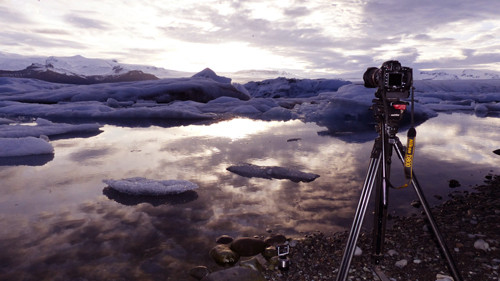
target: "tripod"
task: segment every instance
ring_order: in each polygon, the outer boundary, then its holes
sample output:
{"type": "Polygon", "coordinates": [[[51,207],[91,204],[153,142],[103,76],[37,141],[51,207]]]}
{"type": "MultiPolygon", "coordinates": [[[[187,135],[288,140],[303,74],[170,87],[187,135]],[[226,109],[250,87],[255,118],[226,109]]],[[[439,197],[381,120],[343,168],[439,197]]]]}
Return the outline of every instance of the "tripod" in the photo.
{"type": "MultiPolygon", "coordinates": [[[[371,154],[369,166],[360,197],[351,229],[348,238],[347,243],[336,280],[341,281],[346,280],[362,225],[373,187],[376,184],[374,227],[373,232],[373,263],[377,266],[379,265],[383,256],[383,249],[388,206],[388,188],[391,187],[390,180],[390,170],[392,151],[395,150],[398,157],[404,165],[404,156],[405,150],[399,139],[396,135],[398,128],[398,122],[401,120],[404,109],[398,105],[407,104],[403,102],[394,102],[390,104],[384,99],[375,99],[372,107],[377,124],[376,128],[379,135],[375,140],[371,154]]],[[[410,180],[421,204],[432,229],[434,235],[447,261],[449,269],[452,274],[455,281],[462,281],[463,279],[458,271],[453,259],[436,224],[422,190],[413,172],[411,171],[412,176],[410,180]]],[[[375,271],[381,280],[388,280],[376,267],[375,271]]]]}

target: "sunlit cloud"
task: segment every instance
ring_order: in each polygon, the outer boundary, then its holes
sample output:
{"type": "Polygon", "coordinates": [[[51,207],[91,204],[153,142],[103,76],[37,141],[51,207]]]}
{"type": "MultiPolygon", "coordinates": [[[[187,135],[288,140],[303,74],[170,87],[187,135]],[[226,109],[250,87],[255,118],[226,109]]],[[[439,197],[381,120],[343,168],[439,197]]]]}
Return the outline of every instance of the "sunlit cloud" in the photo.
{"type": "Polygon", "coordinates": [[[500,12],[498,5],[491,5],[491,0],[396,1],[392,0],[378,1],[345,0],[339,1],[307,1],[293,0],[271,1],[195,1],[169,2],[150,0],[127,2],[115,0],[101,1],[90,0],[84,2],[55,0],[51,1],[26,1],[8,0],[0,2],[0,15],[4,21],[0,33],[1,51],[26,55],[48,56],[77,55],[109,59],[110,54],[122,62],[146,64],[178,70],[197,71],[210,67],[220,71],[231,71],[247,69],[285,69],[324,73],[362,72],[368,66],[378,65],[388,59],[397,59],[416,68],[480,68],[499,69],[500,58],[496,55],[500,41],[500,21],[497,16],[500,12]],[[471,50],[464,54],[463,49],[471,50]]]}

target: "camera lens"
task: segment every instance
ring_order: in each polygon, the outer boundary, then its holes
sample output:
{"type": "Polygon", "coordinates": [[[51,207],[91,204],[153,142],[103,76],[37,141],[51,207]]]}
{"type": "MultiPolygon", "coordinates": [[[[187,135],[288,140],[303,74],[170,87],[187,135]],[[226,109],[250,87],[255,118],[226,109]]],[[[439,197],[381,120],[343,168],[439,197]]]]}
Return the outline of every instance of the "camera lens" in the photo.
{"type": "Polygon", "coordinates": [[[381,70],[375,67],[368,67],[363,76],[364,84],[365,87],[370,88],[376,88],[379,86],[378,83],[378,76],[380,71],[381,70]]]}

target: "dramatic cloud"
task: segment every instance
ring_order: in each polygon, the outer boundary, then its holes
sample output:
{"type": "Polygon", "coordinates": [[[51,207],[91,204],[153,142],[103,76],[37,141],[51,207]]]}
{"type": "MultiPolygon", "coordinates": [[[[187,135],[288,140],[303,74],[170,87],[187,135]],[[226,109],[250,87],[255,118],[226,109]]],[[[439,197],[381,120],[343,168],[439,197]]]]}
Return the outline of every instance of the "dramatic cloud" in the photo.
{"type": "Polygon", "coordinates": [[[406,65],[422,68],[480,68],[499,69],[498,47],[500,43],[500,5],[494,5],[495,0],[444,0],[440,1],[384,0],[366,0],[312,1],[290,0],[271,1],[251,0],[246,1],[190,0],[169,3],[153,0],[142,0],[129,3],[119,0],[74,2],[55,1],[27,1],[17,5],[12,1],[0,2],[0,15],[5,22],[0,33],[1,51],[31,55],[82,55],[90,57],[105,57],[115,53],[117,59],[124,62],[147,64],[181,70],[198,71],[208,66],[218,71],[233,71],[252,68],[269,69],[293,69],[307,72],[330,73],[362,72],[367,66],[377,66],[387,59],[397,59],[406,65]]]}
{"type": "Polygon", "coordinates": [[[101,29],[105,29],[106,25],[107,24],[102,21],[98,20],[80,16],[76,15],[67,15],[66,14],[65,19],[69,24],[75,26],[73,27],[88,29],[86,28],[101,29]]]}

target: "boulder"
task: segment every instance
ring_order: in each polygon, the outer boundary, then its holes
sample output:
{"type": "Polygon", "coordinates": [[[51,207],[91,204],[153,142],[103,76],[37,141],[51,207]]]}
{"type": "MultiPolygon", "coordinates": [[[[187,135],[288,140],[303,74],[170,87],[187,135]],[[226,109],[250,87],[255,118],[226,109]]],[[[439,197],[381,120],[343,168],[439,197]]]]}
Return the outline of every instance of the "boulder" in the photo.
{"type": "Polygon", "coordinates": [[[253,256],[263,252],[266,248],[266,244],[263,240],[255,238],[246,237],[242,237],[235,240],[231,243],[230,248],[241,256],[253,256]]]}
{"type": "Polygon", "coordinates": [[[239,260],[240,256],[238,253],[230,249],[228,245],[224,244],[219,244],[212,248],[209,253],[213,260],[218,264],[224,266],[231,266],[235,264],[239,260]]]}
{"type": "Polygon", "coordinates": [[[219,236],[216,240],[216,243],[219,244],[228,244],[232,242],[233,242],[234,239],[231,237],[227,235],[223,235],[219,236]]]}

